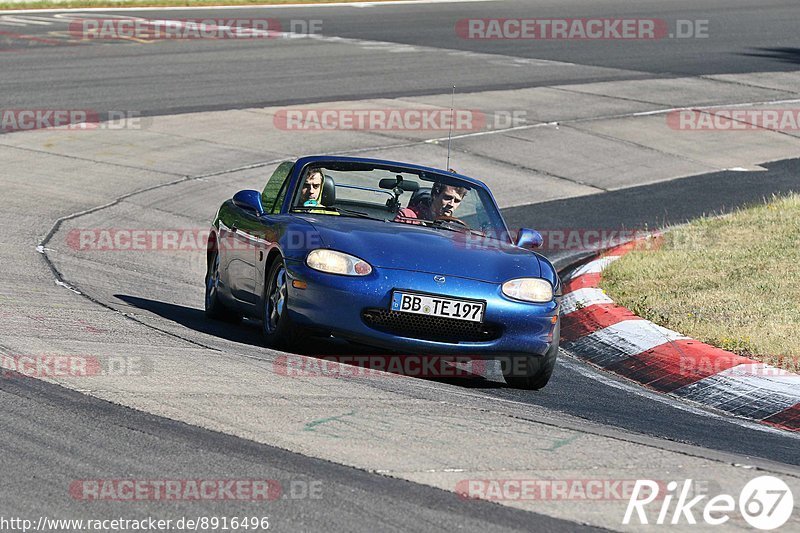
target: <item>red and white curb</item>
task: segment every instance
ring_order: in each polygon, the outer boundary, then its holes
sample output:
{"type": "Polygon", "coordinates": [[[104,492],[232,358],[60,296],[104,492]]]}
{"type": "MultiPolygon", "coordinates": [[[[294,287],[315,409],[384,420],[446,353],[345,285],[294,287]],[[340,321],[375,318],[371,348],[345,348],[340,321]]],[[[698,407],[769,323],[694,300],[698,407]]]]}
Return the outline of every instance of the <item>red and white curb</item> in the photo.
{"type": "Polygon", "coordinates": [[[636,246],[635,242],[619,246],[604,253],[594,260],[572,271],[566,278],[562,303],[562,347],[584,360],[662,393],[701,404],[737,416],[791,431],[800,431],[800,375],[767,365],[700,342],[636,316],[629,310],[614,303],[599,287],[601,273],[606,267],[636,246]]]}

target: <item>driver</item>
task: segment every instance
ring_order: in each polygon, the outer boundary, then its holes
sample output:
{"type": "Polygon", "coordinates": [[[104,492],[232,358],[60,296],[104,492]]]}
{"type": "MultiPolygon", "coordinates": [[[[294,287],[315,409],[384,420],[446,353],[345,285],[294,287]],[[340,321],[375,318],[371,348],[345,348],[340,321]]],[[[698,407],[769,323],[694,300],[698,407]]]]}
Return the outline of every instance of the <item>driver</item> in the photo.
{"type": "Polygon", "coordinates": [[[399,210],[395,220],[405,222],[404,218],[409,219],[417,218],[421,219],[434,221],[441,217],[453,217],[456,210],[462,202],[468,191],[466,188],[447,185],[440,182],[435,182],[432,187],[430,200],[426,202],[424,201],[399,210]]]}
{"type": "Polygon", "coordinates": [[[322,206],[320,200],[324,178],[323,173],[319,170],[312,170],[306,177],[301,188],[300,205],[305,206],[322,206]]]}

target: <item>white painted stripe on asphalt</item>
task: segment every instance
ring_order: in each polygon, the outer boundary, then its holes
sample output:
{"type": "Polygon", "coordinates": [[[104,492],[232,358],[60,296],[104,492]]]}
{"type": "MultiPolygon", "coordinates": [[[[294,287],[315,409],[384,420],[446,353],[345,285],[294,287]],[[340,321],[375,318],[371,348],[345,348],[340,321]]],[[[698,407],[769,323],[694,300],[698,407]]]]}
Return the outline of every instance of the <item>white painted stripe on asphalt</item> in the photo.
{"type": "Polygon", "coordinates": [[[594,288],[582,288],[570,292],[563,295],[561,303],[562,307],[561,315],[566,315],[591,305],[605,303],[613,303],[613,300],[603,293],[602,289],[594,288]]]}
{"type": "Polygon", "coordinates": [[[51,25],[57,21],[54,19],[48,17],[28,16],[24,18],[9,16],[3,16],[2,21],[3,25],[19,26],[36,25],[51,25]]]}
{"type": "MultiPolygon", "coordinates": [[[[605,115],[580,119],[572,119],[561,122],[541,122],[517,126],[509,128],[469,133],[451,136],[452,139],[458,139],[502,133],[506,133],[510,131],[530,129],[544,127],[557,126],[562,123],[565,124],[582,123],[637,117],[660,115],[682,110],[691,110],[695,107],[685,107],[681,108],[666,108],[640,112],[605,115]]],[[[717,108],[723,108],[764,105],[782,105],[800,102],[800,100],[794,99],[779,100],[748,102],[743,103],[719,104],[703,107],[708,109],[717,108]]],[[[444,141],[448,139],[446,136],[425,141],[431,143],[444,141]]]]}
{"type": "Polygon", "coordinates": [[[581,275],[593,273],[600,273],[612,263],[620,258],[620,256],[606,256],[592,261],[575,270],[571,275],[570,278],[575,278],[581,275]]]}
{"type": "MultiPolygon", "coordinates": [[[[344,2],[326,3],[270,4],[261,5],[257,4],[228,6],[224,5],[208,6],[143,7],[108,7],[86,8],[53,8],[45,10],[39,9],[28,9],[24,8],[2,11],[2,13],[44,13],[76,11],[94,12],[141,11],[209,10],[232,9],[279,9],[288,8],[295,9],[324,7],[329,8],[347,7],[364,8],[421,4],[477,3],[491,3],[503,0],[388,0],[376,2],[344,2]]],[[[24,0],[19,3],[31,2],[29,0],[24,0]]]]}
{"type": "MultiPolygon", "coordinates": [[[[673,111],[694,109],[691,107],[684,108],[669,108],[640,112],[605,115],[580,119],[575,119],[565,120],[561,122],[539,122],[531,124],[526,124],[509,128],[499,128],[495,130],[475,132],[456,135],[451,136],[451,140],[458,139],[489,135],[502,134],[518,130],[524,130],[545,127],[557,126],[560,124],[575,124],[626,118],[665,114],[673,111]]],[[[710,108],[715,107],[724,108],[740,106],[771,105],[780,105],[800,102],[800,100],[795,99],[785,100],[759,101],[753,102],[725,104],[720,104],[706,107],[710,108]]],[[[447,141],[449,137],[439,137],[427,140],[424,142],[433,143],[447,141]]],[[[570,65],[575,65],[570,63],[564,63],[570,65]]]]}
{"type": "Polygon", "coordinates": [[[625,320],[594,332],[582,338],[594,343],[598,343],[618,349],[626,355],[633,356],[652,349],[660,345],[670,342],[689,338],[679,333],[655,324],[646,320],[625,320]]]}
{"type": "Polygon", "coordinates": [[[767,168],[758,165],[754,165],[750,168],[740,167],[736,167],[723,169],[724,171],[741,172],[764,172],[768,170],[767,168]]]}

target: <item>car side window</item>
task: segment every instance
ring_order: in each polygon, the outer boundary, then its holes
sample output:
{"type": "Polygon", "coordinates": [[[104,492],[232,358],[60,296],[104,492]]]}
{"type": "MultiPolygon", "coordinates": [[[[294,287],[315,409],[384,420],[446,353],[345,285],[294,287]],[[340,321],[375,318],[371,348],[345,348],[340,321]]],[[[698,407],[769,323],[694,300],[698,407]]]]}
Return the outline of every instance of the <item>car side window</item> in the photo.
{"type": "Polygon", "coordinates": [[[283,162],[278,166],[269,179],[262,193],[262,204],[266,213],[273,214],[279,212],[286,194],[288,179],[295,162],[283,162]]]}

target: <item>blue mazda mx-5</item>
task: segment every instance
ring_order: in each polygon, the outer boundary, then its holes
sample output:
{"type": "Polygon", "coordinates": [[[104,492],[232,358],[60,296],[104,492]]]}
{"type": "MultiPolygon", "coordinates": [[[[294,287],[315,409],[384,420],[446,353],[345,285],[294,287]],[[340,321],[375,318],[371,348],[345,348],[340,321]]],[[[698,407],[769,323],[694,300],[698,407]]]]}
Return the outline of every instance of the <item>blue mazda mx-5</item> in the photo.
{"type": "Polygon", "coordinates": [[[289,348],[303,334],[320,334],[406,354],[454,355],[500,360],[506,380],[511,386],[537,390],[547,384],[555,365],[559,342],[559,303],[562,285],[551,262],[531,250],[541,245],[541,235],[526,228],[510,233],[488,188],[482,182],[453,172],[391,161],[316,155],[279,165],[262,191],[244,190],[222,204],[214,221],[209,242],[205,303],[207,317],[238,321],[243,315],[263,320],[263,334],[269,346],[289,348]]]}

